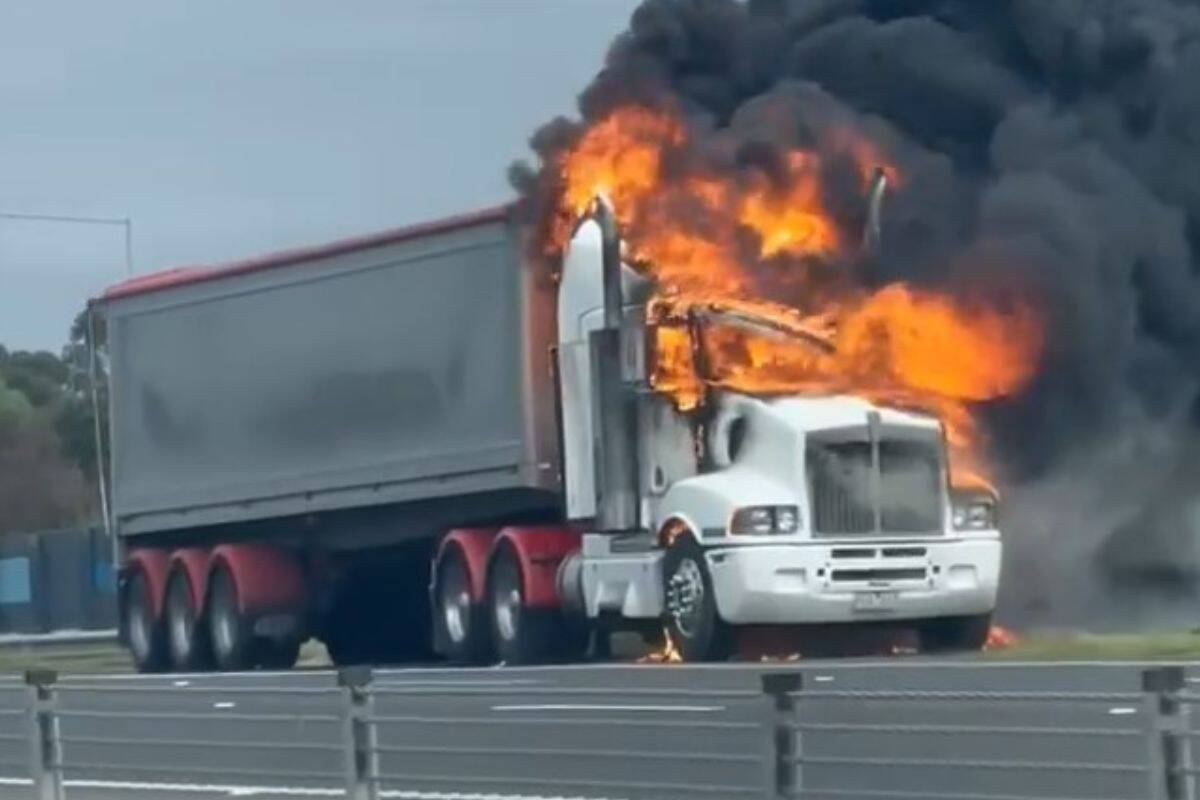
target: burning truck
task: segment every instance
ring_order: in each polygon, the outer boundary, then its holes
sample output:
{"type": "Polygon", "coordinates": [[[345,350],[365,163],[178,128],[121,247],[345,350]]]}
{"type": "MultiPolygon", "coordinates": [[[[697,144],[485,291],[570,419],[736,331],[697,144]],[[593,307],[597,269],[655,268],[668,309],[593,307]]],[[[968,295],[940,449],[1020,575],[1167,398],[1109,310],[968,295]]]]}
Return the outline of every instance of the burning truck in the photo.
{"type": "Polygon", "coordinates": [[[887,183],[904,180],[872,153],[851,145],[862,188],[864,242],[846,240],[820,206],[813,153],[792,153],[779,184],[731,185],[699,176],[668,186],[661,162],[684,133],[668,116],[632,107],[592,129],[559,165],[562,190],[552,214],[535,227],[508,208],[214,268],[183,269],[141,277],[112,288],[92,306],[105,319],[111,385],[109,522],[120,548],[121,634],[140,670],[290,667],[303,640],[319,637],[337,663],[425,658],[433,651],[457,662],[518,664],[575,659],[613,630],[661,631],[688,662],[726,658],[745,626],[897,624],[915,629],[925,650],[980,648],[986,640],[1000,572],[1001,540],[971,404],[1018,389],[1031,373],[1038,346],[1036,321],[1026,309],[970,308],[901,283],[867,291],[846,280],[853,253],[887,255],[878,228],[887,183]],[[747,246],[757,261],[798,254],[815,275],[806,303],[777,304],[751,292],[739,265],[747,246]]]}

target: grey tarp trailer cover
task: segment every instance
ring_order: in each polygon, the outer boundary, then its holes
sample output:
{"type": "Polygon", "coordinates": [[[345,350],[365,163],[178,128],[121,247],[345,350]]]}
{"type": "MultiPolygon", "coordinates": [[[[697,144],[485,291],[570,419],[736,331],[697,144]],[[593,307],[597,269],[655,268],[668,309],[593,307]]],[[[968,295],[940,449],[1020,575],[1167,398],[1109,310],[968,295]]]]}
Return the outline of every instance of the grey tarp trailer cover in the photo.
{"type": "Polygon", "coordinates": [[[478,214],[212,269],[185,269],[138,278],[113,288],[97,303],[108,322],[113,519],[125,535],[505,490],[557,490],[559,473],[550,345],[554,340],[553,285],[525,265],[517,229],[504,208],[478,214]]]}

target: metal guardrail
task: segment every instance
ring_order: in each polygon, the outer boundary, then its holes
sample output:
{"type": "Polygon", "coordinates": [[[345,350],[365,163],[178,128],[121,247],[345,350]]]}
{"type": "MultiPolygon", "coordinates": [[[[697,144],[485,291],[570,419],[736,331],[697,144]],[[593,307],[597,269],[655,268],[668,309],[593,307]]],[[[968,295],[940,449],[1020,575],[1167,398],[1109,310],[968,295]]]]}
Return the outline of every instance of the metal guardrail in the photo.
{"type": "Polygon", "coordinates": [[[373,800],[399,792],[626,798],[862,798],[866,800],[1200,800],[1191,743],[1200,739],[1189,714],[1200,696],[1185,692],[1183,668],[1165,667],[1142,671],[1142,692],[932,691],[845,691],[807,688],[801,672],[766,672],[757,691],[407,683],[367,669],[344,669],[322,686],[191,686],[182,708],[169,677],[160,681],[59,680],[53,672],[29,672],[23,682],[0,680],[0,771],[22,771],[31,782],[28,798],[66,800],[72,779],[105,777],[160,782],[248,780],[263,784],[338,791],[351,800],[373,800]],[[256,699],[255,711],[242,711],[236,702],[211,703],[213,696],[256,699]],[[152,726],[164,722],[179,723],[183,734],[164,736],[152,726]],[[704,710],[704,714],[638,713],[658,708],[704,710]],[[234,757],[254,753],[253,767],[234,757]],[[111,752],[140,760],[123,764],[111,752]]]}
{"type": "Polygon", "coordinates": [[[103,629],[99,630],[67,630],[42,633],[0,633],[0,650],[29,650],[68,649],[79,646],[118,644],[118,634],[116,629],[103,629]]]}

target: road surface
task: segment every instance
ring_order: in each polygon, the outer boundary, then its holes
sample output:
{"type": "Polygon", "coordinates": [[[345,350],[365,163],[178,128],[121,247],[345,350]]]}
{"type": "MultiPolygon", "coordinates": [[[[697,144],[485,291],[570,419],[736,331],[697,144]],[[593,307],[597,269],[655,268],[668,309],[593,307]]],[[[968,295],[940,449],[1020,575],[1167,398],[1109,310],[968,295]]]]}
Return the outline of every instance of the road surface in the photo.
{"type": "MultiPolygon", "coordinates": [[[[606,775],[621,783],[670,784],[668,795],[730,797],[763,783],[767,704],[759,692],[766,672],[801,672],[808,697],[799,704],[805,787],[818,796],[903,796],[903,792],[1002,794],[1086,798],[1140,797],[1145,794],[1147,708],[1141,696],[1141,666],[1129,664],[1014,664],[907,660],[802,663],[791,665],[613,665],[576,667],[390,670],[376,672],[380,763],[385,797],[549,796],[626,797],[639,793],[603,785],[606,775]],[[937,692],[908,699],[871,697],[870,692],[937,692]],[[1063,694],[1050,700],[1020,699],[1028,692],[1063,694]],[[930,763],[923,765],[885,765],[886,758],[930,763]],[[1017,693],[1000,701],[976,693],[1017,693]],[[1073,763],[1079,767],[1038,767],[1045,762],[1073,763]],[[1094,695],[1085,700],[1066,700],[1067,693],[1094,695]]],[[[343,695],[331,671],[281,673],[63,679],[59,699],[69,800],[166,797],[190,800],[242,797],[340,796],[343,779],[343,695]]],[[[1,767],[0,797],[24,797],[23,773],[1,767]]],[[[0,738],[0,762],[23,763],[29,748],[24,742],[0,738]]],[[[0,709],[19,707],[22,689],[0,687],[0,709]]],[[[0,716],[0,736],[22,734],[24,719],[0,716]]],[[[1194,692],[1200,673],[1188,671],[1194,692]]]]}

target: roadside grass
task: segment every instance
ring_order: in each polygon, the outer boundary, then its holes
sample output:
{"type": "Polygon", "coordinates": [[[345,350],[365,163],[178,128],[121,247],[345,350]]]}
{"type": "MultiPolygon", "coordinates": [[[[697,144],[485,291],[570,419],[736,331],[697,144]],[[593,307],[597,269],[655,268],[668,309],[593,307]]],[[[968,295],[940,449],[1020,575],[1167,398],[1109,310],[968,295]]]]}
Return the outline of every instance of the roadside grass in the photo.
{"type": "MultiPolygon", "coordinates": [[[[1036,633],[1024,634],[1017,643],[1007,648],[986,651],[979,658],[991,661],[1200,661],[1200,631],[1167,631],[1141,634],[1036,633]]],[[[128,654],[113,642],[48,644],[32,647],[8,646],[0,647],[0,675],[11,675],[34,669],[50,669],[62,674],[118,674],[132,672],[132,665],[128,654]]],[[[298,667],[311,669],[328,668],[329,661],[325,648],[315,641],[309,641],[302,649],[298,667]]],[[[616,662],[630,663],[645,655],[646,647],[633,648],[625,641],[616,662]]]]}
{"type": "Polygon", "coordinates": [[[1022,636],[1016,644],[1009,647],[985,652],[982,657],[991,660],[1071,661],[1200,661],[1200,631],[1163,631],[1136,634],[1034,633],[1022,636]]]}
{"type": "Polygon", "coordinates": [[[8,645],[0,648],[0,674],[20,674],[27,670],[47,669],[56,671],[60,674],[109,674],[130,672],[131,664],[128,654],[114,643],[98,642],[27,647],[8,645]]]}
{"type": "MultiPolygon", "coordinates": [[[[114,642],[86,643],[41,644],[33,646],[6,645],[0,648],[0,675],[21,674],[27,670],[42,669],[54,670],[60,674],[116,674],[131,673],[134,669],[128,653],[114,642]]],[[[324,647],[314,640],[308,642],[302,647],[298,667],[303,668],[328,668],[330,663],[324,647]]]]}

